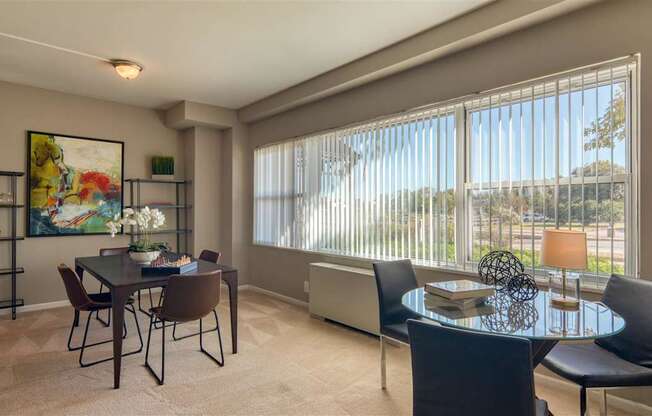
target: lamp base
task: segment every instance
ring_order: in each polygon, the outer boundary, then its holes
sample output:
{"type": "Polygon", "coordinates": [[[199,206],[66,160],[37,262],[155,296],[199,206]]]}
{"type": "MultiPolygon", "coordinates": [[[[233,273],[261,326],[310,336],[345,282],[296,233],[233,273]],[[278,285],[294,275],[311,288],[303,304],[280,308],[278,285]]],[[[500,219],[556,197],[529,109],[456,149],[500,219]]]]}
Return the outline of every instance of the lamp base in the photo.
{"type": "Polygon", "coordinates": [[[579,299],[572,297],[559,297],[555,296],[550,299],[551,306],[559,309],[570,310],[578,310],[580,302],[579,299]]]}

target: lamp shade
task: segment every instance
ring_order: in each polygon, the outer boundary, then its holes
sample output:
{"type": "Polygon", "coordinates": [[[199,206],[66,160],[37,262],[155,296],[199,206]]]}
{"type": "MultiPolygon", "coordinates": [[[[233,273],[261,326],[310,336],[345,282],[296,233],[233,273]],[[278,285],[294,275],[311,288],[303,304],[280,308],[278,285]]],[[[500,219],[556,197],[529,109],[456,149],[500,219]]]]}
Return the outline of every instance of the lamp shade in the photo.
{"type": "Polygon", "coordinates": [[[541,265],[566,269],[583,270],[587,268],[587,245],[585,232],[566,230],[543,230],[543,238],[541,250],[541,265]]]}

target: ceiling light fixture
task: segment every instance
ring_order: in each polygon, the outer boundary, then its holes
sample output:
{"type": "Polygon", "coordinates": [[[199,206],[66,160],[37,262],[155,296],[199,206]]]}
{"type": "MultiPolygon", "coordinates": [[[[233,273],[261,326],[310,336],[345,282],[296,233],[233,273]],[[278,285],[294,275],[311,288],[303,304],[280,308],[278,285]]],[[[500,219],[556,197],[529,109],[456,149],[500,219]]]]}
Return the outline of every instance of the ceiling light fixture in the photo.
{"type": "Polygon", "coordinates": [[[125,79],[130,80],[134,79],[138,77],[143,68],[142,66],[131,61],[125,60],[112,60],[111,63],[116,71],[121,77],[125,79]]]}

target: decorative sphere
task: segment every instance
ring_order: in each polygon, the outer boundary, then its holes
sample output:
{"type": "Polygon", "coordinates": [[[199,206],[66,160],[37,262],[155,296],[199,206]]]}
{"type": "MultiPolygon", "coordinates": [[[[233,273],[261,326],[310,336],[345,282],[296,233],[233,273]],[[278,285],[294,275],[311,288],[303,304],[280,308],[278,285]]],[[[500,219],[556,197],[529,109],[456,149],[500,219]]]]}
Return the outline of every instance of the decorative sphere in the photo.
{"type": "Polygon", "coordinates": [[[533,299],[537,295],[539,290],[533,277],[525,273],[521,273],[514,276],[507,282],[506,289],[509,296],[514,300],[518,302],[521,302],[533,299]]]}
{"type": "Polygon", "coordinates": [[[524,272],[524,267],[520,260],[510,252],[502,251],[493,251],[484,256],[481,260],[478,266],[478,271],[481,281],[486,284],[496,286],[497,291],[505,289],[511,278],[524,272]]]}

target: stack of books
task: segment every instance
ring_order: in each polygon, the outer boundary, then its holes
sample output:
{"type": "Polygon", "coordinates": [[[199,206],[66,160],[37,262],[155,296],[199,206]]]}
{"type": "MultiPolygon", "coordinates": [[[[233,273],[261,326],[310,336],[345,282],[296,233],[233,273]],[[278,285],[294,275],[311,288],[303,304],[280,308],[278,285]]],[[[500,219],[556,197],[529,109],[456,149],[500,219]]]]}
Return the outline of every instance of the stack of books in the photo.
{"type": "Polygon", "coordinates": [[[468,280],[456,280],[452,281],[436,282],[427,283],[424,289],[426,293],[425,300],[425,306],[429,309],[453,319],[484,315],[493,313],[494,310],[492,306],[485,303],[487,298],[495,294],[494,287],[468,280]]]}

